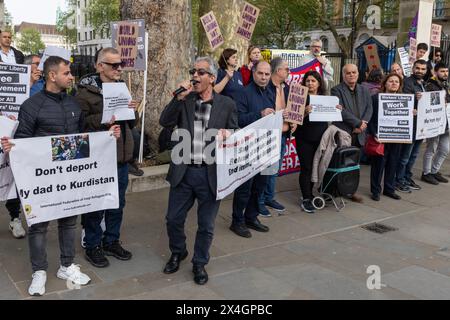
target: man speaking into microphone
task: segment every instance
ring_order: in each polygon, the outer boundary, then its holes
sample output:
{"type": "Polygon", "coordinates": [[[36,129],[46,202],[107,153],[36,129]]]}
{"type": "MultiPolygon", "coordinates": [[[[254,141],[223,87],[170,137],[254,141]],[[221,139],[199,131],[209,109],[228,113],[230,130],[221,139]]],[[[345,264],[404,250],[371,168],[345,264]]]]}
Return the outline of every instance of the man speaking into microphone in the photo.
{"type": "MultiPolygon", "coordinates": [[[[215,144],[216,133],[220,136],[227,136],[227,129],[238,129],[236,105],[231,98],[223,96],[214,92],[213,87],[217,77],[217,68],[210,57],[198,57],[193,68],[189,72],[193,79],[182,82],[179,89],[174,92],[174,97],[162,112],[160,119],[160,125],[166,128],[176,128],[189,133],[190,141],[188,150],[182,148],[183,156],[173,152],[167,179],[170,184],[169,200],[166,221],[171,256],[164,269],[164,273],[169,274],[178,271],[180,262],[188,256],[184,226],[187,214],[196,199],[198,203],[197,218],[198,224],[192,260],[195,284],[204,285],[208,280],[208,275],[204,267],[209,261],[209,251],[213,238],[215,219],[221,202],[216,200],[216,191],[217,181],[215,161],[204,151],[211,143],[215,144]],[[175,156],[182,157],[182,161],[174,158],[175,156]],[[212,135],[208,130],[215,130],[212,135]]],[[[186,146],[185,136],[181,142],[186,146]]],[[[175,146],[174,150],[180,149],[175,146]]]]}

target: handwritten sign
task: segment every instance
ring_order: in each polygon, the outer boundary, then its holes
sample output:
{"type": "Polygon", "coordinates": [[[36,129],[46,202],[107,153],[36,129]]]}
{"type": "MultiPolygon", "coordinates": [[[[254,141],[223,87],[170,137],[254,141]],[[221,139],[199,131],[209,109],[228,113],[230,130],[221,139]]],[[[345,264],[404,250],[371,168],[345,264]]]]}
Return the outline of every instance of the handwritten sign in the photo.
{"type": "Polygon", "coordinates": [[[410,65],[413,65],[416,60],[417,50],[417,40],[413,38],[410,38],[409,58],[410,65]]]}
{"type": "Polygon", "coordinates": [[[240,22],[236,31],[237,35],[243,38],[248,41],[250,41],[252,37],[260,11],[260,9],[244,1],[244,7],[241,15],[240,22]]]}
{"type": "Polygon", "coordinates": [[[430,46],[436,47],[440,47],[441,38],[442,26],[437,24],[432,24],[431,31],[430,46]]]}
{"type": "Polygon", "coordinates": [[[145,63],[147,58],[145,48],[145,21],[141,19],[142,20],[134,20],[114,22],[111,23],[112,37],[112,46],[119,51],[123,65],[122,70],[127,71],[139,70],[141,71],[145,70],[145,63]]]}
{"type": "Polygon", "coordinates": [[[217,21],[213,12],[214,11],[210,11],[210,12],[201,17],[200,20],[203,26],[208,38],[211,47],[213,51],[224,43],[224,39],[222,35],[217,21]]]}
{"type": "Polygon", "coordinates": [[[290,90],[286,109],[289,114],[285,120],[286,122],[295,123],[299,125],[303,125],[305,107],[308,91],[307,87],[303,86],[299,83],[292,83],[290,86],[290,90]]]}

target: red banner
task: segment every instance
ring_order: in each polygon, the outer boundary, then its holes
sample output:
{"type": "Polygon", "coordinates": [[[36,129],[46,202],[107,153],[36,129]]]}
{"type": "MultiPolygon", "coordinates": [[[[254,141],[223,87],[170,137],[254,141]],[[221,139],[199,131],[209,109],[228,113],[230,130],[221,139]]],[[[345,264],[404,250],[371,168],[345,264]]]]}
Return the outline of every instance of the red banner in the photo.
{"type": "Polygon", "coordinates": [[[294,137],[286,140],[286,148],[285,153],[283,157],[282,165],[278,174],[278,176],[280,176],[297,172],[301,171],[300,170],[300,163],[296,150],[296,141],[294,137]]]}
{"type": "Polygon", "coordinates": [[[321,63],[316,59],[311,60],[311,61],[304,65],[290,70],[290,74],[286,82],[289,84],[292,82],[296,82],[299,83],[302,81],[304,74],[310,70],[314,70],[320,73],[321,77],[323,74],[321,63]]]}

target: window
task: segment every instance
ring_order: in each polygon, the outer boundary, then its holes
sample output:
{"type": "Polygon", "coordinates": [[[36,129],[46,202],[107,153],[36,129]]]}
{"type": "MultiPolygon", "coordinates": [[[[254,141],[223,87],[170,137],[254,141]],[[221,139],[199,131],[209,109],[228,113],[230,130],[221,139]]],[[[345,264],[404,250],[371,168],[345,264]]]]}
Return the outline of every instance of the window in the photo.
{"type": "Polygon", "coordinates": [[[88,36],[87,32],[85,32],[85,36],[84,40],[88,40],[88,36]]]}
{"type": "Polygon", "coordinates": [[[436,0],[434,6],[435,6],[434,11],[434,17],[443,17],[445,14],[444,5],[445,7],[445,0],[436,0]]]}
{"type": "Polygon", "coordinates": [[[328,52],[328,46],[329,46],[328,42],[328,38],[324,36],[323,36],[320,38],[322,42],[322,50],[328,52]]]}
{"type": "Polygon", "coordinates": [[[84,25],[87,26],[88,24],[88,20],[86,12],[84,15],[84,23],[85,21],[84,25]]]}
{"type": "Polygon", "coordinates": [[[78,0],[77,3],[77,7],[80,8],[80,1],[78,0]]]}
{"type": "Polygon", "coordinates": [[[81,35],[78,31],[78,41],[81,41],[81,35]]]}
{"type": "Polygon", "coordinates": [[[87,8],[87,0],[84,0],[84,7],[87,8]]]}
{"type": "Polygon", "coordinates": [[[93,38],[93,33],[94,32],[90,31],[90,40],[94,39],[93,38]]]}
{"type": "Polygon", "coordinates": [[[96,39],[96,31],[94,30],[92,31],[93,35],[93,39],[96,39]]]}

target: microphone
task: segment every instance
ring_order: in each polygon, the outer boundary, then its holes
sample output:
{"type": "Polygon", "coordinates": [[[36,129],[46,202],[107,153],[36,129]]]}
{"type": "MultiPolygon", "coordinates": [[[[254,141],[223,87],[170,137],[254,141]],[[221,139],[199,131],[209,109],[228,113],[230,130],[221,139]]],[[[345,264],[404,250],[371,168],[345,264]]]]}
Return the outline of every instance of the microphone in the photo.
{"type": "MultiPolygon", "coordinates": [[[[176,96],[183,92],[187,90],[187,89],[183,87],[180,87],[172,93],[174,97],[175,96],[176,96]]],[[[190,82],[191,82],[193,86],[194,85],[198,83],[199,83],[199,81],[191,79],[190,82]]]]}

